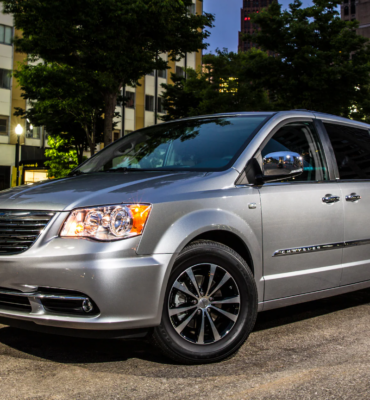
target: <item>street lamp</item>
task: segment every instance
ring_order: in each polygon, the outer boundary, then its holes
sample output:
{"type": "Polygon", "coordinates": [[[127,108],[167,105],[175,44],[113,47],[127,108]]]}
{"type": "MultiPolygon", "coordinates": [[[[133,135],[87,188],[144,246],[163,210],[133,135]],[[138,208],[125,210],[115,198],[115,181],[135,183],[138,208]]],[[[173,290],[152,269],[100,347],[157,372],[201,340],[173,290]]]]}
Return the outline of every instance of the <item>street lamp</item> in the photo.
{"type": "Polygon", "coordinates": [[[20,136],[22,135],[23,131],[23,127],[19,124],[18,124],[15,129],[15,132],[17,136],[16,151],[16,186],[18,186],[19,180],[19,158],[20,140],[20,136]]]}

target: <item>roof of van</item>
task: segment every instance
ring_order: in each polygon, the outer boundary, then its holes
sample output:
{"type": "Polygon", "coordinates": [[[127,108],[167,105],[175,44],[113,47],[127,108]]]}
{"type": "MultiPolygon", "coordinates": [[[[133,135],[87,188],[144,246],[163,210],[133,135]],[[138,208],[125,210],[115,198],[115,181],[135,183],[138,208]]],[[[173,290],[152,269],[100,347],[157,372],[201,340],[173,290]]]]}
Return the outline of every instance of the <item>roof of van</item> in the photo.
{"type": "Polygon", "coordinates": [[[275,115],[279,115],[283,114],[287,116],[291,115],[293,117],[298,114],[303,117],[304,115],[309,116],[326,121],[330,121],[349,125],[353,125],[368,129],[370,129],[370,124],[354,120],[316,111],[312,110],[300,109],[293,110],[289,110],[276,112],[267,111],[245,112],[238,112],[222,113],[205,116],[193,117],[195,118],[217,116],[234,116],[241,115],[239,116],[258,115],[266,115],[270,116],[275,115]]]}

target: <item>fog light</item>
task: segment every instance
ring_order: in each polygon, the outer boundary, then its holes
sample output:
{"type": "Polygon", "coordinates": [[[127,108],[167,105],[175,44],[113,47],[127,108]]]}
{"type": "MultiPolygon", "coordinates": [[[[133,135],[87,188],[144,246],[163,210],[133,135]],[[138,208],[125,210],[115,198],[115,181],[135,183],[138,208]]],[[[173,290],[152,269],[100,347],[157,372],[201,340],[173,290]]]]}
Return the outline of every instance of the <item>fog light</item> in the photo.
{"type": "Polygon", "coordinates": [[[82,304],[82,306],[83,310],[87,313],[91,312],[93,309],[93,305],[89,299],[85,299],[82,304]]]}

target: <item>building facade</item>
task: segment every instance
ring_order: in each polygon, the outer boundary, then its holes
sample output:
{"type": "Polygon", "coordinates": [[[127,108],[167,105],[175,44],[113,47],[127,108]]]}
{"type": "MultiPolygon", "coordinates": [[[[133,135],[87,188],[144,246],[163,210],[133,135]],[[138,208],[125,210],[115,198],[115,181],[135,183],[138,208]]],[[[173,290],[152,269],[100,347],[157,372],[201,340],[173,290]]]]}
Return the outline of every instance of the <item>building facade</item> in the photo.
{"type": "MultiPolygon", "coordinates": [[[[11,76],[11,72],[17,68],[18,63],[24,61],[26,55],[15,52],[12,42],[14,35],[21,33],[15,31],[12,16],[3,14],[0,3],[0,190],[6,189],[15,184],[16,146],[18,138],[15,132],[15,128],[19,123],[23,129],[23,133],[20,137],[20,144],[19,159],[21,167],[21,183],[31,183],[47,179],[47,170],[44,166],[45,158],[44,154],[47,143],[47,134],[42,127],[34,127],[19,117],[13,115],[16,107],[27,109],[26,101],[21,96],[21,91],[18,84],[11,76]]],[[[116,111],[122,115],[116,121],[116,128],[112,135],[114,141],[135,130],[162,122],[158,117],[166,111],[162,108],[161,95],[163,91],[161,83],[171,83],[171,72],[177,74],[184,74],[184,68],[189,67],[196,69],[202,65],[202,54],[200,50],[199,52],[187,54],[185,58],[178,62],[169,62],[170,70],[160,71],[154,71],[140,80],[140,86],[134,87],[125,87],[123,94],[130,99],[125,106],[118,105],[116,111]]],[[[199,0],[193,0],[193,6],[188,12],[203,14],[203,2],[199,0]]],[[[160,55],[167,60],[167,54],[160,55]]],[[[98,151],[103,145],[97,145],[98,151]]],[[[91,153],[87,152],[86,157],[91,153]]]]}
{"type": "Polygon", "coordinates": [[[242,34],[252,34],[260,29],[258,24],[252,23],[251,19],[251,15],[258,13],[262,11],[262,9],[267,8],[272,2],[277,0],[243,0],[243,6],[241,10],[241,30],[239,33],[239,39],[238,52],[244,52],[249,50],[253,47],[257,47],[257,45],[250,41],[242,41],[242,34]]]}
{"type": "Polygon", "coordinates": [[[20,159],[24,161],[23,171],[23,180],[31,182],[40,177],[45,178],[46,172],[43,167],[44,153],[42,136],[36,136],[40,134],[40,129],[35,129],[34,133],[26,130],[25,121],[20,118],[13,115],[15,107],[26,108],[26,102],[21,96],[21,92],[17,84],[11,76],[11,72],[17,67],[18,63],[24,61],[25,54],[16,53],[12,42],[15,32],[13,25],[13,18],[0,12],[0,190],[10,187],[12,175],[15,164],[17,136],[15,133],[15,128],[19,123],[23,128],[24,133],[20,138],[21,151],[20,152],[20,159]]]}
{"type": "Polygon", "coordinates": [[[346,21],[357,20],[359,21],[359,27],[356,33],[370,39],[370,0],[345,0],[341,6],[341,18],[346,21]]]}

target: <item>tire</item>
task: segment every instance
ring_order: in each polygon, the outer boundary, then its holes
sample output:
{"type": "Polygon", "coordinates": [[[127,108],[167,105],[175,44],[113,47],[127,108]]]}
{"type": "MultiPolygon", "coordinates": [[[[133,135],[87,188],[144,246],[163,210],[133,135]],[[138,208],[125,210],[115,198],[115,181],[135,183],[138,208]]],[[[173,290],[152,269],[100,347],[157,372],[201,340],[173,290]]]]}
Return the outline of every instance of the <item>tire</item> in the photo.
{"type": "Polygon", "coordinates": [[[232,357],[247,339],[255,324],[257,313],[258,300],[256,285],[252,272],[243,258],[229,247],[216,242],[203,240],[192,243],[179,254],[170,277],[166,291],[161,324],[154,329],[152,338],[156,345],[160,347],[163,353],[178,363],[185,364],[201,364],[217,362],[232,357]]]}

